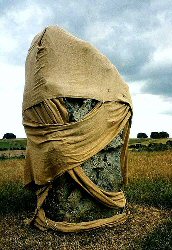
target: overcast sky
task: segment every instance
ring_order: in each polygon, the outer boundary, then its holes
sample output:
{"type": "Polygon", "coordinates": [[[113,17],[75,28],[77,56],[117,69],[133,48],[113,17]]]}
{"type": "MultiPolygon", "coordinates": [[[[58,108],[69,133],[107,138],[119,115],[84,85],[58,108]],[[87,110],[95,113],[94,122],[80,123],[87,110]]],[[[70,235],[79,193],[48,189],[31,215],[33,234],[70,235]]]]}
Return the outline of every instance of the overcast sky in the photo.
{"type": "Polygon", "coordinates": [[[17,135],[17,137],[25,137],[25,133],[22,125],[22,119],[21,110],[23,90],[25,81],[24,76],[25,72],[24,65],[27,52],[33,37],[47,26],[52,25],[58,25],[80,38],[88,41],[95,46],[112,61],[128,84],[131,92],[134,106],[134,114],[131,132],[131,137],[136,137],[138,132],[145,132],[149,136],[151,131],[167,131],[172,138],[172,0],[96,0],[69,1],[65,0],[46,0],[42,1],[34,0],[0,0],[0,139],[7,132],[11,132],[17,135]]]}

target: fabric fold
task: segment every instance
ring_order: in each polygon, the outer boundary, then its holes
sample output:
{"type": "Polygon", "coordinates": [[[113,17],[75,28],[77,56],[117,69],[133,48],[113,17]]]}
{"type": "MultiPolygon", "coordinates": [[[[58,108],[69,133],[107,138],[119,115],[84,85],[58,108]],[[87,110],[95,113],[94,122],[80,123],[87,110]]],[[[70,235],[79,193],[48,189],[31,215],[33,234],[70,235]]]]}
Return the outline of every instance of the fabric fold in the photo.
{"type": "Polygon", "coordinates": [[[126,214],[117,214],[110,218],[78,223],[60,222],[55,222],[47,218],[42,206],[48,194],[52,182],[67,172],[78,185],[98,201],[109,207],[113,207],[124,208],[126,203],[125,197],[123,191],[115,192],[108,192],[101,189],[96,185],[87,177],[82,169],[82,164],[99,152],[106,146],[123,130],[124,144],[121,155],[121,167],[123,179],[123,183],[127,183],[127,150],[132,114],[132,103],[129,88],[113,64],[95,48],[90,44],[75,37],[57,26],[50,26],[35,37],[29,50],[26,60],[26,78],[23,100],[23,124],[26,132],[27,138],[26,165],[24,171],[24,185],[32,188],[35,184],[39,189],[37,193],[38,200],[35,215],[30,223],[35,225],[43,231],[49,228],[66,232],[73,232],[85,230],[102,226],[116,224],[124,222],[126,218],[126,214]],[[69,122],[69,115],[63,99],[67,97],[96,99],[98,103],[93,110],[86,115],[83,119],[77,122],[69,122]]]}
{"type": "MultiPolygon", "coordinates": [[[[125,126],[130,118],[131,114],[129,107],[124,104],[113,102],[105,102],[95,107],[93,111],[88,114],[84,119],[79,122],[69,123],[64,120],[64,124],[55,123],[53,124],[40,123],[32,122],[36,117],[31,118],[31,112],[25,114],[25,118],[23,122],[28,138],[26,162],[27,168],[25,169],[31,168],[30,172],[33,173],[34,177],[29,175],[28,169],[25,174],[25,183],[26,185],[32,182],[39,185],[43,185],[64,173],[65,171],[81,165],[81,164],[101,150],[114,139],[125,126]]],[[[45,108],[39,110],[37,109],[37,113],[38,117],[43,116],[47,112],[45,108]]],[[[35,116],[35,112],[33,112],[33,116],[35,116]]]]}

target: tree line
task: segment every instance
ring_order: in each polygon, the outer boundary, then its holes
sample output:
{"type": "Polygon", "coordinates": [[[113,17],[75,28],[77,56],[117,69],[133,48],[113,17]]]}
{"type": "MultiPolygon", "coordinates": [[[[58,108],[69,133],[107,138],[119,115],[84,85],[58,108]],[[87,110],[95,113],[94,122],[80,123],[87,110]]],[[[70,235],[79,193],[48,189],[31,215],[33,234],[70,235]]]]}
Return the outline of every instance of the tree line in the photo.
{"type": "MultiPolygon", "coordinates": [[[[163,132],[151,132],[150,137],[150,138],[155,139],[169,138],[169,134],[167,132],[161,131],[163,132]]],[[[12,133],[5,133],[3,137],[3,139],[16,139],[16,135],[12,133]]],[[[145,133],[138,133],[137,136],[137,138],[141,138],[140,139],[144,138],[148,138],[148,135],[145,133]]]]}
{"type": "MultiPolygon", "coordinates": [[[[169,138],[169,134],[167,132],[161,131],[163,132],[151,132],[150,137],[150,138],[154,139],[158,139],[169,138]]],[[[137,136],[137,138],[141,138],[140,139],[144,138],[148,138],[147,134],[145,133],[138,133],[137,136]]]]}

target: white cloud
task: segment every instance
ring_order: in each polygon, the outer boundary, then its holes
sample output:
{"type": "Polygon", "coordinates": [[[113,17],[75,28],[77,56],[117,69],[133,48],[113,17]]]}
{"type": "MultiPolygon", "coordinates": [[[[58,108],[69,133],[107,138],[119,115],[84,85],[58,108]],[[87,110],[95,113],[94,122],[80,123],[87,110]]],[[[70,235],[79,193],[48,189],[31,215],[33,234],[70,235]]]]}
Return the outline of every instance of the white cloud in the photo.
{"type": "MultiPolygon", "coordinates": [[[[158,132],[165,131],[167,132],[172,136],[171,126],[172,122],[172,116],[167,115],[162,113],[165,113],[167,107],[167,103],[165,102],[158,96],[147,94],[137,94],[133,96],[133,101],[134,111],[133,122],[131,132],[131,137],[136,137],[137,133],[140,132],[145,132],[149,136],[152,131],[160,131],[158,132]]],[[[169,103],[171,106],[172,108],[172,104],[169,103]]]]}
{"type": "Polygon", "coordinates": [[[7,92],[11,90],[12,91],[16,89],[22,91],[21,89],[23,88],[25,79],[24,70],[24,65],[22,66],[15,65],[11,65],[6,63],[1,63],[0,61],[0,67],[1,71],[0,78],[0,89],[7,92]]]}
{"type": "Polygon", "coordinates": [[[1,74],[0,75],[0,115],[1,119],[0,126],[0,138],[2,138],[5,132],[11,132],[15,134],[19,137],[25,137],[25,134],[22,125],[22,102],[24,83],[25,79],[24,78],[24,67],[22,66],[15,66],[2,63],[0,63],[1,74]]]}
{"type": "Polygon", "coordinates": [[[17,135],[17,137],[25,137],[25,133],[23,128],[22,125],[22,91],[18,91],[18,89],[14,90],[15,89],[11,90],[10,89],[9,87],[8,90],[1,90],[0,93],[0,104],[1,110],[0,114],[1,118],[0,127],[0,138],[2,138],[5,133],[10,132],[11,132],[17,135]]]}
{"type": "Polygon", "coordinates": [[[131,95],[134,96],[140,94],[141,94],[142,87],[144,86],[145,82],[143,81],[137,81],[133,82],[128,82],[128,83],[130,90],[131,95]]]}
{"type": "Polygon", "coordinates": [[[18,43],[16,39],[10,34],[6,32],[5,33],[4,31],[3,36],[2,35],[0,41],[1,55],[3,52],[3,54],[12,52],[13,51],[18,47],[18,43]]]}
{"type": "Polygon", "coordinates": [[[108,37],[113,33],[114,29],[114,22],[110,22],[96,21],[98,22],[90,23],[89,25],[86,29],[85,31],[86,37],[89,37],[89,40],[94,43],[96,43],[100,42],[105,39],[108,40],[108,37]]]}
{"type": "Polygon", "coordinates": [[[27,25],[31,24],[29,23],[34,23],[35,26],[39,26],[49,17],[53,15],[53,13],[49,7],[49,6],[44,5],[43,7],[42,5],[32,2],[31,5],[28,1],[26,5],[23,5],[23,6],[22,10],[21,8],[10,10],[7,14],[7,19],[12,21],[18,26],[20,30],[25,29],[27,25]]]}
{"type": "Polygon", "coordinates": [[[4,17],[1,17],[0,20],[0,48],[1,48],[0,52],[0,56],[1,56],[6,53],[10,53],[12,51],[17,48],[18,44],[18,43],[17,39],[13,36],[12,32],[7,28],[9,24],[8,23],[4,17]]]}
{"type": "Polygon", "coordinates": [[[55,17],[51,9],[48,5],[43,6],[35,2],[31,2],[27,1],[29,2],[24,2],[20,5],[12,8],[9,8],[8,11],[3,14],[0,19],[0,49],[1,47],[0,54],[0,58],[2,62],[7,62],[7,56],[11,63],[11,61],[19,64],[24,61],[20,58],[20,54],[23,58],[29,46],[31,41],[36,33],[40,32],[44,27],[47,19],[55,17]]]}
{"type": "Polygon", "coordinates": [[[153,62],[157,64],[163,65],[164,64],[168,65],[172,64],[172,43],[170,47],[164,47],[155,51],[155,53],[153,55],[153,62]]]}

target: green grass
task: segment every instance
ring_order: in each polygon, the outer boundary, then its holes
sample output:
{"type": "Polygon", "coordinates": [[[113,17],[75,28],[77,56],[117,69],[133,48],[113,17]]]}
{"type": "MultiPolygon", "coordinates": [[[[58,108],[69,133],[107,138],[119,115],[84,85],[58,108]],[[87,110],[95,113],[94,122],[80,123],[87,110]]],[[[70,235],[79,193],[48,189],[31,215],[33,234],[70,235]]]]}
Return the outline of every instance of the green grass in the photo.
{"type": "MultiPolygon", "coordinates": [[[[137,179],[131,182],[126,188],[126,193],[127,199],[130,204],[136,204],[149,206],[158,208],[163,209],[169,209],[169,212],[172,207],[172,181],[163,178],[155,179],[144,178],[142,179],[137,179]]],[[[136,248],[133,249],[143,250],[141,249],[148,250],[168,250],[172,249],[172,217],[166,218],[154,229],[154,231],[149,234],[142,239],[137,239],[133,244],[136,248]]]]}
{"type": "Polygon", "coordinates": [[[131,203],[139,204],[142,205],[153,206],[162,209],[168,209],[172,208],[172,181],[167,180],[162,178],[158,179],[151,180],[147,178],[142,178],[144,179],[139,179],[132,182],[127,186],[125,191],[126,191],[127,200],[131,203]]]}
{"type": "Polygon", "coordinates": [[[167,220],[153,231],[153,232],[143,239],[140,243],[141,249],[148,250],[156,250],[154,249],[163,250],[168,250],[172,249],[172,218],[170,218],[167,220]]]}
{"type": "MultiPolygon", "coordinates": [[[[21,149],[25,149],[26,147],[27,139],[25,138],[21,139],[0,139],[0,151],[3,150],[10,150],[21,149]]],[[[140,143],[144,145],[148,145],[150,143],[161,143],[165,144],[167,140],[172,140],[172,139],[169,138],[165,139],[156,139],[146,138],[144,139],[130,138],[129,143],[129,145],[134,145],[132,144],[140,143]]]]}
{"type": "MultiPolygon", "coordinates": [[[[127,198],[128,202],[131,203],[143,205],[152,206],[163,209],[168,209],[172,208],[172,183],[164,179],[148,180],[150,179],[141,179],[134,182],[127,186],[125,191],[127,198]]],[[[9,182],[1,185],[0,194],[0,213],[16,212],[18,211],[32,209],[35,207],[36,198],[34,193],[23,188],[22,182],[9,182]]]]}
{"type": "Polygon", "coordinates": [[[23,211],[30,211],[35,209],[36,205],[36,197],[34,193],[30,191],[23,188],[23,184],[20,182],[8,182],[10,183],[6,183],[0,186],[0,215],[15,213],[17,213],[23,211]]]}
{"type": "Polygon", "coordinates": [[[25,149],[26,147],[26,143],[27,143],[26,139],[0,139],[0,150],[10,150],[25,149]]]}
{"type": "Polygon", "coordinates": [[[148,145],[150,143],[161,143],[165,144],[168,140],[171,140],[172,142],[172,138],[157,139],[147,138],[140,139],[136,138],[130,138],[129,141],[129,145],[131,145],[139,143],[143,145],[148,145]]]}

